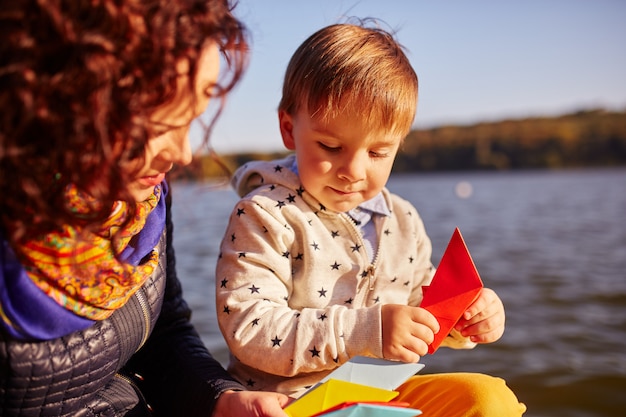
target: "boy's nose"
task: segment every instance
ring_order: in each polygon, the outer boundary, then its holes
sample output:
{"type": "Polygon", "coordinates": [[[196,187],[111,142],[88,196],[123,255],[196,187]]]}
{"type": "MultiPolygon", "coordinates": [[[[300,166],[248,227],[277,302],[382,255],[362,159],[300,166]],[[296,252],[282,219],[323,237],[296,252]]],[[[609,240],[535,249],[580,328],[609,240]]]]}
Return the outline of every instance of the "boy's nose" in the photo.
{"type": "Polygon", "coordinates": [[[352,155],[345,159],[339,172],[339,176],[344,179],[350,182],[355,182],[364,179],[366,167],[365,166],[365,161],[357,155],[352,155]]]}

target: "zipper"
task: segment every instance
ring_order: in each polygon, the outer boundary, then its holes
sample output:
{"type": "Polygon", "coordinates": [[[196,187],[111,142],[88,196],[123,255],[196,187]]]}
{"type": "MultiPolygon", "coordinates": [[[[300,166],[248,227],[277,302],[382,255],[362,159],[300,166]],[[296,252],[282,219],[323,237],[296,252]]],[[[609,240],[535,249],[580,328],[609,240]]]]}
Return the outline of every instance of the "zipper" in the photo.
{"type": "MultiPolygon", "coordinates": [[[[371,292],[374,289],[375,275],[380,252],[380,237],[375,254],[373,259],[371,262],[367,256],[367,252],[364,250],[363,256],[366,260],[369,265],[366,269],[367,274],[369,282],[369,286],[368,287],[371,292]]],[[[346,222],[349,223],[353,236],[358,240],[358,244],[365,248],[365,242],[362,235],[358,229],[355,221],[349,215],[345,213],[341,213],[340,217],[346,222]]]]}
{"type": "MultiPolygon", "coordinates": [[[[141,400],[151,414],[153,412],[153,408],[148,402],[141,390],[135,381],[128,376],[120,373],[117,373],[113,376],[129,384],[134,390],[137,394],[140,400],[141,400]]],[[[144,378],[138,374],[134,374],[135,378],[139,379],[142,382],[144,378]]]]}
{"type": "Polygon", "coordinates": [[[142,286],[135,294],[143,315],[144,321],[144,330],[142,340],[136,351],[137,352],[144,345],[147,340],[149,334],[151,321],[150,318],[151,315],[150,312],[146,295],[142,286]]]}

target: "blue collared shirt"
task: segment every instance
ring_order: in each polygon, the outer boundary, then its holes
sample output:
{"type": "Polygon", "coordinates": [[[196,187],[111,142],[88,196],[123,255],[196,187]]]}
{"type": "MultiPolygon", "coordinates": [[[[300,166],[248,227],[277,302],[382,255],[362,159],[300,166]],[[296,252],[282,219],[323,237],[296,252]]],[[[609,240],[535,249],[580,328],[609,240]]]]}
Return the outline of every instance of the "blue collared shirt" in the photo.
{"type": "Polygon", "coordinates": [[[366,248],[370,261],[372,261],[377,250],[378,237],[375,222],[371,221],[376,217],[389,216],[391,213],[381,191],[373,198],[362,203],[355,208],[346,213],[354,220],[357,227],[362,233],[366,248]]]}
{"type": "MultiPolygon", "coordinates": [[[[373,198],[362,203],[353,209],[345,213],[352,218],[363,237],[367,253],[370,261],[373,261],[377,248],[378,237],[375,223],[373,219],[380,216],[389,216],[391,212],[386,201],[381,192],[373,198]]],[[[298,175],[297,159],[294,159],[294,163],[290,169],[298,175]]]]}

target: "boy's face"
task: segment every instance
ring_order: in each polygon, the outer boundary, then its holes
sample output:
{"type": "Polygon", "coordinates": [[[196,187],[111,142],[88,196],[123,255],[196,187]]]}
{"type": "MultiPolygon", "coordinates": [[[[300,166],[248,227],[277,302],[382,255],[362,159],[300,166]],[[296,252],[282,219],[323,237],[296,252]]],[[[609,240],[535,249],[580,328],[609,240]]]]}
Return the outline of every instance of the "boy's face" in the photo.
{"type": "Polygon", "coordinates": [[[281,110],[279,114],[280,129],[284,144],[287,148],[296,152],[299,174],[304,188],[330,211],[345,212],[372,198],[380,192],[388,180],[396,154],[403,137],[386,131],[371,132],[356,115],[342,115],[323,121],[312,119],[306,109],[302,109],[292,116],[281,110]]]}

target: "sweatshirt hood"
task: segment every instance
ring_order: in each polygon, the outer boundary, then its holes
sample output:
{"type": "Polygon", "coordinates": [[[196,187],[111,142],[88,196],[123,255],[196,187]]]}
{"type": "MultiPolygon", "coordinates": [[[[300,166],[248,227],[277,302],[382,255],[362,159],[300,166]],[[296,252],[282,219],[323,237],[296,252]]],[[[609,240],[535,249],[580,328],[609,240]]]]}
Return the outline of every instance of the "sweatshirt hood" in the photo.
{"type": "Polygon", "coordinates": [[[250,161],[238,168],[232,177],[231,184],[239,196],[243,197],[261,186],[269,184],[281,185],[293,189],[297,189],[301,186],[299,178],[292,170],[295,160],[295,155],[293,154],[282,159],[271,161],[250,161]]]}

